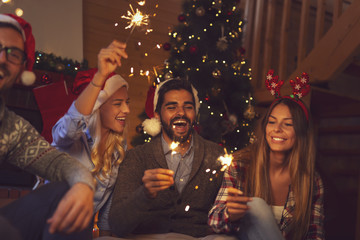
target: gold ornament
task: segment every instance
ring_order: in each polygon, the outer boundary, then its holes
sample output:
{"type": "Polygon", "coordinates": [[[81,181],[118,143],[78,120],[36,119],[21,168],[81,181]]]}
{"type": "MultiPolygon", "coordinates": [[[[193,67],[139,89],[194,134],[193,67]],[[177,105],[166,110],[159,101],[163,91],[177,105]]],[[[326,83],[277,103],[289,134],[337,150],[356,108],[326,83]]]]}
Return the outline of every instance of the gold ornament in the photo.
{"type": "Polygon", "coordinates": [[[255,119],[254,118],[256,114],[254,107],[255,106],[253,106],[249,104],[247,109],[246,109],[244,113],[244,117],[249,120],[255,119]]]}
{"type": "Polygon", "coordinates": [[[205,9],[201,6],[197,8],[195,13],[196,13],[197,16],[201,17],[205,15],[205,9]]]}
{"type": "Polygon", "coordinates": [[[218,79],[219,78],[221,77],[221,71],[219,69],[215,69],[212,73],[213,77],[218,79]]]}

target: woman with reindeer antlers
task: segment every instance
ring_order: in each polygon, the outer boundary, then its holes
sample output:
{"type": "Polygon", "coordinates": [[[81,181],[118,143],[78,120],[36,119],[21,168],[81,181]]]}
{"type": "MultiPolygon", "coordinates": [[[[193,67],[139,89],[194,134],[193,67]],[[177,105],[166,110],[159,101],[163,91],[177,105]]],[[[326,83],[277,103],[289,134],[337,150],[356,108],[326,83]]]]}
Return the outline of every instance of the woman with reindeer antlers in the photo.
{"type": "Polygon", "coordinates": [[[278,76],[273,76],[274,72],[270,70],[267,75],[266,84],[268,89],[276,98],[269,108],[260,125],[256,142],[248,147],[235,153],[233,163],[225,172],[222,186],[219,191],[214,205],[209,214],[209,224],[215,232],[221,232],[234,233],[240,239],[324,239],[323,222],[324,218],[323,209],[323,182],[314,168],[315,156],[315,150],[312,126],[310,113],[300,98],[305,96],[310,90],[308,74],[303,73],[301,78],[297,77],[296,81],[290,80],[293,90],[293,95],[287,96],[280,96],[280,89],[284,82],[278,80],[278,76]]]}

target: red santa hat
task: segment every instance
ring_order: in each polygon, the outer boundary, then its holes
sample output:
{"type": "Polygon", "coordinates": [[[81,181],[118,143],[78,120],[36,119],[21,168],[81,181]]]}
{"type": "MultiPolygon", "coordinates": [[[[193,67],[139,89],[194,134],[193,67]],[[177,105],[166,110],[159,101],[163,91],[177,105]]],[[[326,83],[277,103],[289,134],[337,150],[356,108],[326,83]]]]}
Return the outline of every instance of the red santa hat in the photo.
{"type": "MultiPolygon", "coordinates": [[[[116,74],[113,71],[107,78],[99,94],[94,106],[93,111],[93,112],[99,108],[106,100],[120,88],[124,86],[128,89],[128,84],[125,79],[123,79],[120,75],[116,74]]],[[[98,70],[97,68],[93,68],[88,70],[78,72],[75,78],[72,89],[74,93],[79,94],[81,93],[84,88],[88,85],[93,78],[95,74],[98,70]]]]}
{"type": "Polygon", "coordinates": [[[33,84],[35,81],[36,77],[32,70],[35,60],[35,40],[32,34],[32,29],[30,24],[23,19],[19,17],[12,14],[0,14],[0,22],[11,24],[13,26],[21,32],[24,42],[24,49],[26,57],[26,70],[22,73],[21,80],[23,84],[28,86],[33,84]]]}

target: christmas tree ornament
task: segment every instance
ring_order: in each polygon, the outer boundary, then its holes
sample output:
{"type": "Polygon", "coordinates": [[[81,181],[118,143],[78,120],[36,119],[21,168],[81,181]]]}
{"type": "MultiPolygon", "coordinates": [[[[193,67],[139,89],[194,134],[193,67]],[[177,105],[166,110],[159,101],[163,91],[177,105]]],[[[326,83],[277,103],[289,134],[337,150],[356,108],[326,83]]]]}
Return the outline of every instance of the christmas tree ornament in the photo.
{"type": "Polygon", "coordinates": [[[255,118],[256,113],[255,110],[254,106],[253,106],[250,104],[249,104],[246,110],[245,109],[243,116],[244,114],[245,119],[250,120],[250,121],[255,118]]]}
{"type": "Polygon", "coordinates": [[[236,126],[238,124],[238,120],[236,115],[234,114],[230,114],[229,116],[229,120],[232,124],[232,125],[236,126]]]}
{"type": "Polygon", "coordinates": [[[212,76],[217,79],[221,77],[221,71],[219,69],[215,69],[212,73],[212,76]]]}
{"type": "Polygon", "coordinates": [[[178,17],[178,21],[182,23],[184,23],[186,20],[186,16],[184,14],[180,14],[178,17]]]}
{"type": "Polygon", "coordinates": [[[189,50],[190,54],[196,54],[198,50],[198,47],[195,45],[193,45],[189,47],[189,50]]]}
{"type": "Polygon", "coordinates": [[[226,38],[226,36],[219,38],[216,44],[217,49],[222,52],[227,50],[228,48],[228,42],[226,38]]]}
{"type": "Polygon", "coordinates": [[[64,71],[65,67],[62,63],[57,63],[55,67],[56,71],[60,72],[64,71]]]}
{"type": "Polygon", "coordinates": [[[171,48],[171,44],[167,42],[163,44],[163,48],[164,50],[169,51],[171,48]]]}
{"type": "Polygon", "coordinates": [[[171,72],[167,72],[164,76],[165,80],[169,80],[169,79],[173,78],[173,76],[171,72]]]}
{"type": "Polygon", "coordinates": [[[41,82],[44,84],[48,84],[52,82],[52,78],[46,73],[44,73],[41,77],[41,82]]]}
{"type": "Polygon", "coordinates": [[[196,8],[195,12],[197,16],[201,17],[205,15],[205,9],[201,6],[197,8],[196,8]]]}
{"type": "Polygon", "coordinates": [[[212,8],[216,9],[217,10],[221,10],[222,6],[222,0],[213,0],[212,4],[212,8]]]}
{"type": "Polygon", "coordinates": [[[182,38],[179,34],[176,38],[176,39],[179,43],[182,39],[182,38]]]}
{"type": "Polygon", "coordinates": [[[216,86],[215,86],[211,88],[211,92],[214,97],[216,97],[220,94],[221,90],[220,85],[216,86]]]}
{"type": "Polygon", "coordinates": [[[226,50],[228,47],[228,41],[226,37],[225,35],[224,37],[224,32],[225,30],[223,25],[221,25],[221,36],[218,40],[216,44],[217,49],[222,52],[226,50]]]}
{"type": "Polygon", "coordinates": [[[182,51],[182,53],[185,49],[186,48],[185,45],[181,45],[183,46],[180,46],[180,51],[182,51]]]}
{"type": "Polygon", "coordinates": [[[140,124],[136,126],[136,131],[138,134],[142,134],[143,132],[143,128],[142,124],[140,124]]]}

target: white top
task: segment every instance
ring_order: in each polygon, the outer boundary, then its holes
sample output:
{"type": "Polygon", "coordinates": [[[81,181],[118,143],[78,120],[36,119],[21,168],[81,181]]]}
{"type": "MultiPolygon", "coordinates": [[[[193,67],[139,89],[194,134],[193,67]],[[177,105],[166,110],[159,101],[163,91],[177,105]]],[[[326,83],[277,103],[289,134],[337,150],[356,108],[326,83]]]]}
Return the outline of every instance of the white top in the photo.
{"type": "Polygon", "coordinates": [[[284,207],[282,206],[271,206],[275,219],[278,225],[280,222],[282,217],[282,213],[284,209],[284,207]]]}

